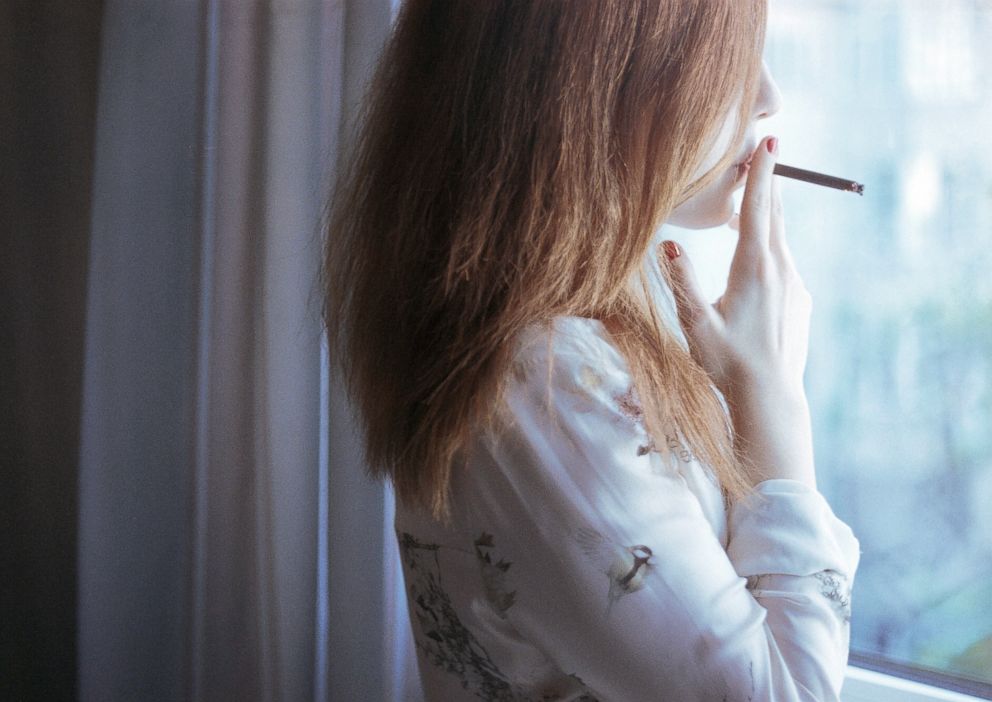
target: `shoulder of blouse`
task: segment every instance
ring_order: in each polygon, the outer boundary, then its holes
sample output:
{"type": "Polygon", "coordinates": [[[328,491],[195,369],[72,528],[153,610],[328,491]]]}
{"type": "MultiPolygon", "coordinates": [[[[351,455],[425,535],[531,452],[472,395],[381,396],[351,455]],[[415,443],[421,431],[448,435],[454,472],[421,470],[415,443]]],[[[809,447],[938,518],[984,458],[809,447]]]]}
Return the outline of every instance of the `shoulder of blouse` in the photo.
{"type": "Polygon", "coordinates": [[[548,325],[529,327],[520,334],[496,410],[486,433],[492,441],[507,429],[520,428],[521,421],[529,427],[528,432],[538,429],[533,423],[538,422],[555,436],[562,425],[595,425],[597,442],[635,441],[640,449],[654,444],[647,434],[640,402],[625,360],[601,320],[581,317],[557,317],[548,325]]]}
{"type": "Polygon", "coordinates": [[[628,387],[631,381],[627,365],[602,322],[596,319],[580,317],[557,317],[545,326],[534,325],[526,329],[518,336],[511,365],[512,376],[511,383],[545,386],[549,383],[569,385],[577,382],[588,390],[617,386],[628,387]]]}

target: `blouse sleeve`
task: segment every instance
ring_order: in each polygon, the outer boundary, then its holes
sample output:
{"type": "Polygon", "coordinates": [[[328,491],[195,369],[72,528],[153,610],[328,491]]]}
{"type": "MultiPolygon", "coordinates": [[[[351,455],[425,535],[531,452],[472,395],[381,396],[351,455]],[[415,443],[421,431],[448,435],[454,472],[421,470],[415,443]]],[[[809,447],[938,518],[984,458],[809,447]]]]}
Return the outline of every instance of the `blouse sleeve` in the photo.
{"type": "Polygon", "coordinates": [[[729,543],[725,549],[679,470],[654,448],[638,419],[623,361],[605,339],[556,338],[551,369],[539,347],[517,366],[499,426],[483,443],[492,467],[474,510],[505,549],[513,595],[505,614],[516,630],[603,701],[838,701],[846,666],[849,638],[849,592],[858,560],[858,543],[847,526],[835,517],[822,495],[798,481],[778,479],[761,482],[749,502],[731,506],[728,515],[729,543]]]}

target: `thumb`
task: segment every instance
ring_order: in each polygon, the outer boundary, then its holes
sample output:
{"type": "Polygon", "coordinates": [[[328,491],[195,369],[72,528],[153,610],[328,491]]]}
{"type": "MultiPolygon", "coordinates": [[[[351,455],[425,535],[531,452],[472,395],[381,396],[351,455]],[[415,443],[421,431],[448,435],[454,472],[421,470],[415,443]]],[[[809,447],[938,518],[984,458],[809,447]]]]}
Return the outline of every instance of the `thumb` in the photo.
{"type": "Polygon", "coordinates": [[[685,252],[678,244],[672,241],[664,241],[658,249],[662,259],[662,268],[673,292],[680,324],[688,337],[693,337],[700,325],[710,321],[710,315],[714,314],[714,310],[706,300],[696,277],[694,269],[685,252]]]}

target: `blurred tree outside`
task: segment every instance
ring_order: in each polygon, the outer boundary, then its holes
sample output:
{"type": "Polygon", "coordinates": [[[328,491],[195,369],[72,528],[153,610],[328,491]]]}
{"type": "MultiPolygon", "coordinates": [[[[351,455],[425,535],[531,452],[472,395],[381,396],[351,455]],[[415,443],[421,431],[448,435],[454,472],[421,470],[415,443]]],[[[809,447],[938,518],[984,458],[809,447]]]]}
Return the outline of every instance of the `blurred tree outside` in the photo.
{"type": "Polygon", "coordinates": [[[815,302],[807,385],[814,416],[819,483],[838,515],[852,526],[864,549],[854,592],[851,649],[992,684],[992,388],[992,78],[992,3],[975,0],[872,0],[773,0],[765,56],[784,96],[784,109],[761,129],[780,136],[783,162],[865,182],[864,198],[783,180],[790,245],[815,302]]]}

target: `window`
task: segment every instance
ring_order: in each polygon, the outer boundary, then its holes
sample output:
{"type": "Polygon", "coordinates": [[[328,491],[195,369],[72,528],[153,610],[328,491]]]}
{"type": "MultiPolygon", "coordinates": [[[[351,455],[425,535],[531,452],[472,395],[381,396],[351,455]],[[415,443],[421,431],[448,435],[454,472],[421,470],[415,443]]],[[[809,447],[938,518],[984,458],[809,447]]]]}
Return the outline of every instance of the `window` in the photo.
{"type": "MultiPolygon", "coordinates": [[[[784,109],[761,129],[781,137],[780,162],[856,180],[866,185],[865,197],[783,180],[789,238],[797,264],[815,300],[806,382],[814,417],[819,485],[840,517],[851,524],[862,543],[863,557],[854,592],[851,664],[992,699],[992,135],[992,2],[978,0],[773,0],[765,57],[784,94],[784,109]]],[[[730,233],[700,232],[694,261],[721,254],[720,271],[707,271],[708,285],[718,295],[735,240],[730,233]]]]}

